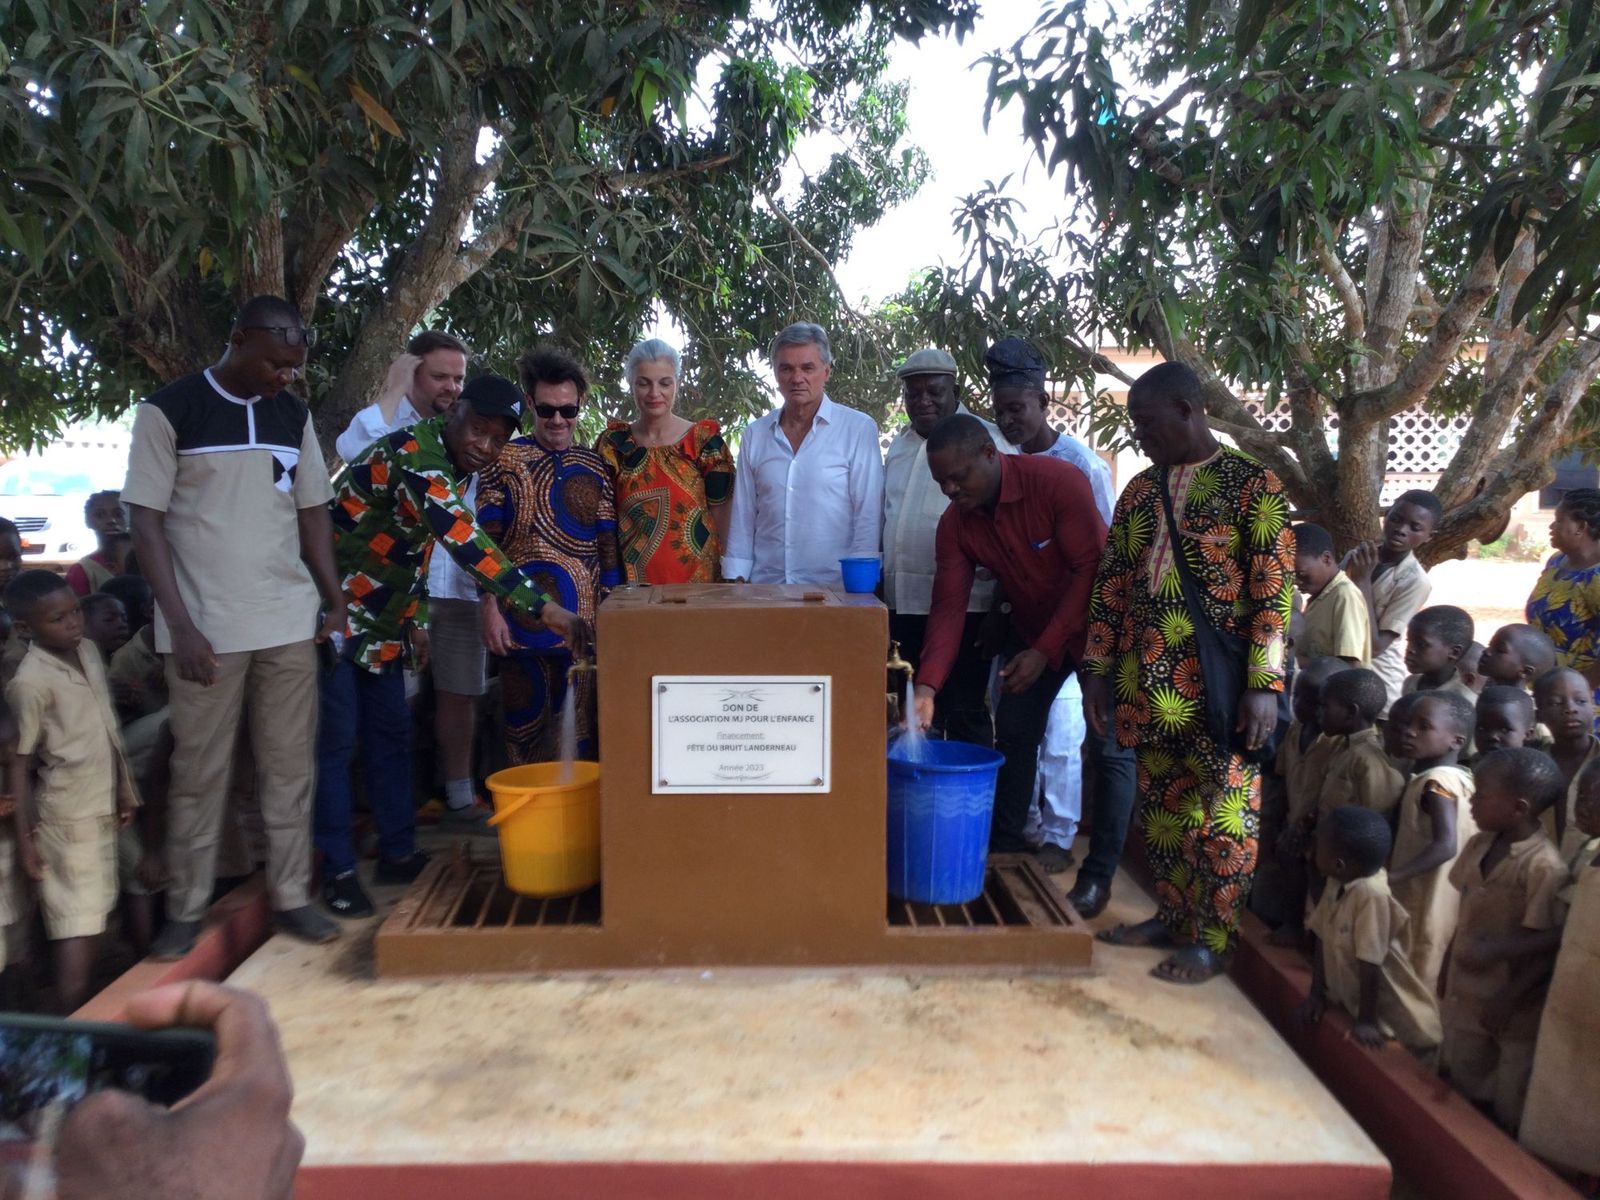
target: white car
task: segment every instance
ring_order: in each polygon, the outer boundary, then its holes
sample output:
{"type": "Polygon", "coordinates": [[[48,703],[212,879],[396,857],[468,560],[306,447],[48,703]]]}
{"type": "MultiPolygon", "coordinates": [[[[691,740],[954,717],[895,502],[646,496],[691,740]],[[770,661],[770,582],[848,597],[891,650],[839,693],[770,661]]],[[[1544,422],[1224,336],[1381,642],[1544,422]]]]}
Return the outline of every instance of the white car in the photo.
{"type": "Polygon", "coordinates": [[[85,523],[85,506],[90,496],[99,491],[121,489],[127,470],[127,449],[56,446],[39,453],[20,456],[0,464],[0,515],[16,524],[22,544],[24,567],[66,568],[97,548],[97,538],[85,523]]]}

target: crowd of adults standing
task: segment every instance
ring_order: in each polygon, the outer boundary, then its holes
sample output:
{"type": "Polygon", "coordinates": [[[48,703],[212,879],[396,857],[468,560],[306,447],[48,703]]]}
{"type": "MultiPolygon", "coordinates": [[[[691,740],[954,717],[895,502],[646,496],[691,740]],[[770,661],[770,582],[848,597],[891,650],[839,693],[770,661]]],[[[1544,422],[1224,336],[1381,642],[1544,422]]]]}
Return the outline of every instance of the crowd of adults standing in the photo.
{"type": "Polygon", "coordinates": [[[330,476],[307,406],[290,392],[314,341],[294,306],[269,295],[243,306],[221,359],[139,405],[125,490],[138,566],[154,593],[153,653],[164,658],[172,752],[163,813],[144,832],[166,846],[168,916],[151,953],[171,959],[193,947],[241,789],[259,815],[258,844],[279,929],[315,943],[339,932],[313,903],[313,857],[321,857],[321,900],[338,917],[374,911],[356,870],[354,766],[359,765],[377,833],[377,879],[411,881],[428,861],[417,845],[407,676],[431,672],[445,826],[486,833],[487,810],[474,792],[474,732],[492,653],[509,763],[555,758],[559,715],[570,698],[579,757],[595,756],[594,673],[569,670],[591,647],[596,610],[612,588],[627,583],[839,584],[841,557],[881,554],[891,633],[916,669],[915,719],[941,733],[1001,750],[991,849],[1035,853],[1053,874],[1070,867],[1079,817],[1079,745],[1087,758],[1092,839],[1068,898],[1089,917],[1103,911],[1135,806],[1135,790],[1179,788],[1201,817],[1180,844],[1151,845],[1187,883],[1162,897],[1157,919],[1117,932],[1116,941],[1174,945],[1163,977],[1196,980],[1221,969],[1248,889],[1258,801],[1252,759],[1283,686],[1282,639],[1291,583],[1284,562],[1287,510],[1271,474],[1210,438],[1193,373],[1168,364],[1148,372],[1129,398],[1136,436],[1156,466],[1132,481],[1113,512],[1110,470],[1086,444],[1050,426],[1045,362],[1027,342],[1007,337],[987,351],[989,422],[963,403],[953,357],[933,347],[912,354],[897,371],[908,422],[882,454],[875,421],[827,396],[832,360],[826,332],[803,322],[781,330],[769,349],[782,404],[745,429],[736,463],[715,421],[689,421],[674,412],[681,362],[665,342],[641,342],[625,363],[637,416],[609,423],[592,450],[575,441],[590,386],[585,365],[561,351],[536,349],[517,362],[518,379],[468,374],[469,347],[443,332],[420,333],[397,359],[376,402],[356,414],[334,445],[344,465],[330,476]],[[1206,723],[1206,684],[1183,633],[1198,621],[1250,645],[1238,740],[1206,723]],[[1168,748],[1135,764],[1135,745],[1168,748]]]}

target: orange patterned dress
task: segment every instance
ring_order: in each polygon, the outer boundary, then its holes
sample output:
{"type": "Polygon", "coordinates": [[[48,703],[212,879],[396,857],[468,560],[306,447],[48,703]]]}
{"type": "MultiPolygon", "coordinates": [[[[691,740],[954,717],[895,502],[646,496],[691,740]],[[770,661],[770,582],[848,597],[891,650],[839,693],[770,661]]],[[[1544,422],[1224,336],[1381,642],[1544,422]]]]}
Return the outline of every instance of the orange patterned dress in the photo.
{"type": "Polygon", "coordinates": [[[629,423],[612,419],[594,447],[612,473],[623,570],[628,581],[658,584],[716,581],[722,546],[708,518],[712,507],[725,504],[732,498],[735,465],[716,420],[697,421],[679,442],[662,447],[642,447],[635,441],[629,423]]]}

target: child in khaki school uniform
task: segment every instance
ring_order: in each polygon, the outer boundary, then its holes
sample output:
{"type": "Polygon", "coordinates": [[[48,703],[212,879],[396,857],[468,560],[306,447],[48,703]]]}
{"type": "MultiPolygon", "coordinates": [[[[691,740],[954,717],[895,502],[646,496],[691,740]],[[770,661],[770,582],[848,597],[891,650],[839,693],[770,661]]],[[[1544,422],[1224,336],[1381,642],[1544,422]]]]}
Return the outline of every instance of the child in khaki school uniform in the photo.
{"type": "Polygon", "coordinates": [[[1351,1036],[1362,1045],[1375,1048],[1391,1038],[1425,1058],[1437,1050],[1442,1034],[1438,1004],[1433,991],[1416,974],[1405,951],[1407,913],[1390,893],[1383,864],[1391,849],[1391,837],[1387,821],[1379,814],[1350,805],[1331,811],[1317,829],[1316,867],[1328,881],[1308,925],[1316,940],[1313,956],[1313,980],[1309,997],[1296,1014],[1297,1023],[1307,1025],[1319,1022],[1329,1001],[1345,1010],[1353,1019],[1351,1036]]]}
{"type": "Polygon", "coordinates": [[[1480,831],[1467,842],[1450,871],[1450,881],[1462,892],[1457,928],[1448,961],[1444,999],[1441,1070],[1467,1098],[1491,1109],[1497,1121],[1511,1133],[1517,1129],[1530,1074],[1545,992],[1559,942],[1561,916],[1557,899],[1568,878],[1565,863],[1540,828],[1540,816],[1566,790],[1558,768],[1548,754],[1526,748],[1491,752],[1478,763],[1471,811],[1480,831]]]}
{"type": "MultiPolygon", "coordinates": [[[[1412,966],[1431,994],[1436,991],[1444,960],[1457,923],[1460,898],[1448,875],[1462,845],[1477,831],[1469,806],[1474,787],[1473,775],[1456,763],[1474,719],[1473,707],[1459,694],[1439,691],[1412,694],[1406,709],[1405,726],[1400,735],[1401,751],[1413,770],[1399,805],[1388,876],[1392,895],[1407,911],[1406,951],[1412,966]]],[[[1397,722],[1398,704],[1391,711],[1390,724],[1397,722]]]]}
{"type": "Polygon", "coordinates": [[[1322,687],[1321,724],[1325,736],[1334,741],[1316,806],[1318,820],[1332,810],[1351,804],[1387,815],[1397,807],[1404,785],[1404,777],[1385,753],[1383,738],[1376,726],[1378,715],[1388,703],[1382,678],[1367,668],[1351,668],[1332,675],[1322,687]]]}
{"type": "Polygon", "coordinates": [[[1475,710],[1474,745],[1479,758],[1496,749],[1515,749],[1527,746],[1537,723],[1533,697],[1523,689],[1506,685],[1487,684],[1479,695],[1475,710]]]}
{"type": "Polygon", "coordinates": [[[22,872],[36,883],[48,937],[53,942],[57,1003],[65,1013],[75,1010],[87,997],[96,946],[117,896],[116,829],[130,821],[138,801],[123,761],[119,729],[97,650],[85,644],[79,599],[61,578],[48,571],[26,571],[17,576],[5,594],[13,619],[26,625],[33,641],[6,693],[17,724],[17,749],[7,774],[13,801],[17,860],[22,872]],[[37,789],[30,788],[29,768],[37,769],[37,789]]]}
{"type": "Polygon", "coordinates": [[[1585,766],[1600,758],[1600,739],[1594,735],[1594,709],[1592,687],[1581,673],[1569,667],[1557,667],[1540,676],[1535,682],[1533,691],[1538,721],[1551,731],[1552,742],[1549,752],[1561,771],[1566,787],[1565,797],[1542,815],[1542,828],[1568,864],[1572,863],[1586,838],[1575,822],[1574,811],[1578,789],[1578,778],[1585,766]]]}
{"type": "Polygon", "coordinates": [[[1557,899],[1568,906],[1556,964],[1542,1015],[1519,1135],[1523,1146],[1572,1175],[1600,1177],[1600,1041],[1600,760],[1591,761],[1578,776],[1575,823],[1585,836],[1582,855],[1570,870],[1568,882],[1557,899]]]}
{"type": "Polygon", "coordinates": [[[1372,643],[1367,603],[1361,591],[1339,567],[1331,537],[1324,528],[1310,523],[1293,526],[1295,538],[1295,582],[1308,598],[1296,629],[1294,650],[1297,661],[1303,666],[1318,658],[1331,657],[1345,661],[1346,666],[1365,665],[1370,657],[1372,643]]]}
{"type": "Polygon", "coordinates": [[[1310,832],[1315,825],[1317,799],[1327,765],[1335,749],[1335,740],[1323,736],[1320,723],[1321,693],[1326,680],[1346,667],[1339,658],[1317,658],[1295,675],[1291,702],[1293,717],[1276,756],[1275,771],[1282,780],[1288,800],[1283,831],[1273,851],[1282,877],[1286,908],[1283,921],[1269,937],[1273,944],[1297,946],[1303,941],[1308,889],[1307,857],[1310,851],[1310,832]]]}
{"type": "MultiPolygon", "coordinates": [[[[1447,691],[1456,693],[1475,707],[1479,691],[1461,675],[1461,664],[1470,647],[1477,645],[1473,640],[1475,628],[1471,615],[1456,606],[1438,605],[1422,609],[1408,625],[1404,661],[1409,674],[1403,684],[1402,695],[1418,691],[1447,691]]],[[[1472,732],[1469,728],[1467,744],[1461,755],[1461,761],[1468,761],[1474,753],[1472,732]]]]}
{"type": "MultiPolygon", "coordinates": [[[[1554,645],[1542,629],[1527,624],[1504,625],[1493,635],[1480,660],[1480,669],[1490,683],[1518,688],[1531,694],[1534,681],[1557,665],[1554,645]]],[[[1543,722],[1536,721],[1525,742],[1528,747],[1549,751],[1554,736],[1543,722]]]]}
{"type": "Polygon", "coordinates": [[[1411,618],[1426,604],[1431,588],[1427,572],[1415,555],[1431,538],[1442,515],[1442,505],[1437,496],[1426,490],[1411,490],[1398,497],[1385,515],[1380,538],[1357,546],[1346,555],[1341,565],[1368,603],[1369,623],[1372,631],[1371,666],[1385,683],[1386,703],[1380,717],[1387,715],[1388,706],[1400,695],[1406,672],[1404,664],[1404,640],[1411,618]]]}

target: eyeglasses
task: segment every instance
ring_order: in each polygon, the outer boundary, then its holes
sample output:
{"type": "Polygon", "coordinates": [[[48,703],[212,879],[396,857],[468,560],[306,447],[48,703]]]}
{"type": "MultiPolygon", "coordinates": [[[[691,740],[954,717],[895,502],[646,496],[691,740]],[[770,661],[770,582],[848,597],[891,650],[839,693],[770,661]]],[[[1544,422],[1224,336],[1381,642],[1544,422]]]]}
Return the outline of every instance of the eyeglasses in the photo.
{"type": "Polygon", "coordinates": [[[560,406],[545,404],[534,404],[534,411],[539,418],[548,420],[558,415],[567,420],[576,420],[579,415],[579,406],[575,404],[560,406]]]}
{"type": "Polygon", "coordinates": [[[288,346],[305,345],[308,349],[315,346],[317,339],[316,331],[302,326],[274,326],[255,325],[240,327],[244,331],[260,331],[274,333],[288,346]]]}

